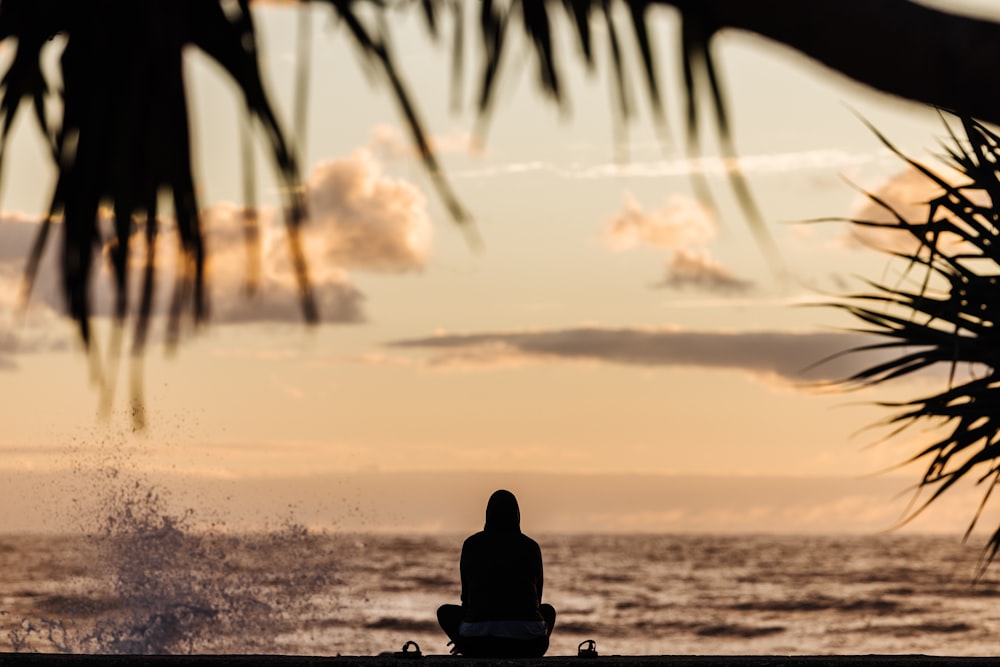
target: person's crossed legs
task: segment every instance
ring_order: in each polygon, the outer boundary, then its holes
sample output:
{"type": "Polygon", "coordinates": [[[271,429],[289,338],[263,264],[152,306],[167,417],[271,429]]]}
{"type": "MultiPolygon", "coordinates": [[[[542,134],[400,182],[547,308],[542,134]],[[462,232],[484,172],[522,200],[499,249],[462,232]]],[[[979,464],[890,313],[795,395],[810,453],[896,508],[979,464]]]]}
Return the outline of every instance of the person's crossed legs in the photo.
{"type": "Polygon", "coordinates": [[[454,645],[453,651],[469,657],[542,657],[548,648],[550,636],[555,624],[556,612],[553,606],[548,604],[540,604],[540,612],[546,625],[546,634],[541,637],[526,640],[490,637],[461,637],[460,629],[464,613],[460,605],[447,604],[439,607],[437,614],[439,625],[454,645]]]}

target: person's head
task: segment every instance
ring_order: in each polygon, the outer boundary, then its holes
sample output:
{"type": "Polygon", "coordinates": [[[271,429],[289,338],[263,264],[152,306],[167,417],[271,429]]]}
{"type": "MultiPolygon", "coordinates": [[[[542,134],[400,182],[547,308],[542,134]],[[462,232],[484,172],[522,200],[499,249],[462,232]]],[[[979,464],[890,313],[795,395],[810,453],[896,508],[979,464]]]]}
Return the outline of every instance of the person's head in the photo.
{"type": "Polygon", "coordinates": [[[485,531],[497,531],[520,532],[520,517],[518,504],[514,495],[506,490],[497,490],[491,496],[487,504],[485,526],[485,531]]]}

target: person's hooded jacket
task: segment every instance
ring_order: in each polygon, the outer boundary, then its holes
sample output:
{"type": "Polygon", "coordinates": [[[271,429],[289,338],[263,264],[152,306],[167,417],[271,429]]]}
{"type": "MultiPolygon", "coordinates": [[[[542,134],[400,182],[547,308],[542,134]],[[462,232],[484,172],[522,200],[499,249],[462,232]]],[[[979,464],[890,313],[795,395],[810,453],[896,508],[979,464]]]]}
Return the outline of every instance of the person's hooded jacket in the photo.
{"type": "Polygon", "coordinates": [[[519,508],[515,496],[508,491],[500,490],[492,495],[487,506],[484,530],[468,537],[463,546],[461,561],[462,604],[465,622],[516,620],[521,621],[541,621],[540,606],[544,579],[540,547],[535,541],[521,532],[519,508]]]}

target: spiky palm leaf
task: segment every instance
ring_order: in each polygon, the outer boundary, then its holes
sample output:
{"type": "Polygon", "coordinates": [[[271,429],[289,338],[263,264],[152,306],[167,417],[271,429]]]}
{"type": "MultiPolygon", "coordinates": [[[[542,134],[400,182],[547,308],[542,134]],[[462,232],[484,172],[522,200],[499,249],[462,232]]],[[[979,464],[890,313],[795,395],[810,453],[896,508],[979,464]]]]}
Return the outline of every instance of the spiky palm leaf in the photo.
{"type": "MultiPolygon", "coordinates": [[[[930,201],[928,219],[913,221],[896,214],[888,203],[872,197],[875,202],[893,214],[893,222],[853,221],[856,225],[904,231],[916,242],[913,252],[893,254],[906,263],[905,278],[895,285],[871,282],[872,292],[852,295],[840,306],[863,323],[859,330],[881,337],[884,341],[862,348],[895,352],[894,358],[867,368],[844,380],[847,386],[876,386],[933,368],[949,369],[948,386],[939,392],[903,402],[882,403],[897,411],[886,423],[897,426],[896,432],[921,422],[940,426],[942,435],[908,460],[927,465],[916,489],[927,494],[912,514],[916,515],[963,479],[987,486],[981,505],[969,524],[967,535],[974,529],[994,486],[1000,481],[1000,259],[1000,138],[980,122],[963,118],[964,138],[953,134],[943,158],[967,180],[957,185],[916,160],[904,156],[879,134],[885,145],[940,187],[943,194],[930,201]],[[905,285],[908,277],[914,278],[912,288],[905,285]]],[[[984,556],[984,566],[1000,551],[1000,527],[989,538],[984,556]]]]}

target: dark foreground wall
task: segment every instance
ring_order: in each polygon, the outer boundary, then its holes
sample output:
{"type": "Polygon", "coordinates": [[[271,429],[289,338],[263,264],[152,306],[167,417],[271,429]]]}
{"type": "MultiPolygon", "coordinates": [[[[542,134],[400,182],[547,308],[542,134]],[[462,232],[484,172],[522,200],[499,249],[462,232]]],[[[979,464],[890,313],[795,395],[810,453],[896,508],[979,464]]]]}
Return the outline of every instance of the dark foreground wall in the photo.
{"type": "Polygon", "coordinates": [[[607,656],[594,659],[554,656],[541,659],[472,659],[448,656],[428,656],[420,658],[368,657],[325,657],[228,655],[166,656],[109,656],[0,653],[0,665],[14,667],[168,667],[620,667],[664,665],[668,667],[859,667],[871,665],[878,667],[949,667],[996,666],[1000,661],[996,658],[975,657],[899,656],[868,655],[862,656],[607,656]]]}

